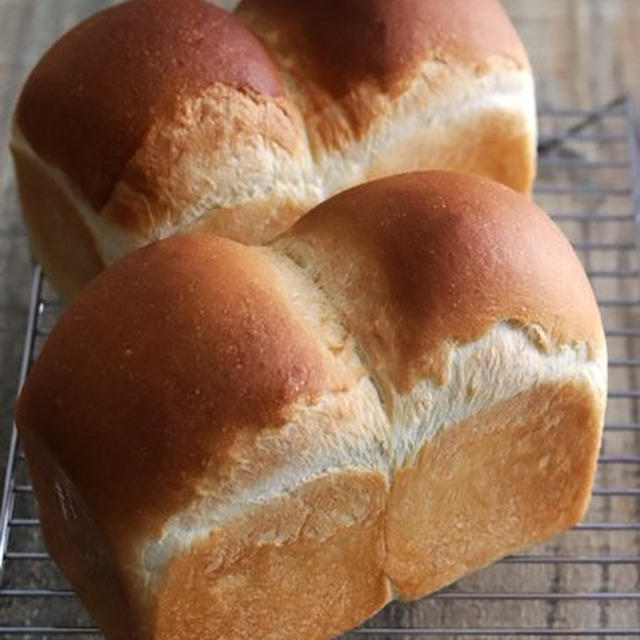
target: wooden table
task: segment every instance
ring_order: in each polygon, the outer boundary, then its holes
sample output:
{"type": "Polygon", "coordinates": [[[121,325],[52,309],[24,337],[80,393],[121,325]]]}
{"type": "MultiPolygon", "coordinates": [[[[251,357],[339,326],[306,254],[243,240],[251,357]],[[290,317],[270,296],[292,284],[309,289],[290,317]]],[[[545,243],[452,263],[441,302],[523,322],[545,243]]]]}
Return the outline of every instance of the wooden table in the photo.
{"type": "MultiPolygon", "coordinates": [[[[590,108],[607,102],[624,93],[630,93],[640,107],[640,0],[504,0],[504,4],[524,39],[536,74],[539,106],[590,108]]],[[[5,443],[14,398],[25,324],[31,269],[29,249],[21,222],[12,170],[7,147],[10,118],[19,89],[29,69],[52,41],[77,21],[97,9],[115,3],[103,0],[0,0],[0,425],[3,433],[1,442],[5,443]]],[[[587,567],[577,576],[556,570],[552,579],[559,582],[581,579],[586,591],[606,588],[609,572],[595,571],[587,567]]],[[[390,625],[416,623],[430,611],[428,605],[422,613],[395,606],[387,612],[383,621],[390,625]]],[[[550,608],[542,601],[547,621],[575,623],[570,603],[550,608]]],[[[615,605],[597,614],[602,624],[602,617],[617,616],[621,625],[634,623],[635,618],[622,607],[615,605]]],[[[506,582],[526,580],[543,583],[547,577],[534,568],[525,575],[513,574],[506,578],[506,582]]],[[[484,619],[496,604],[476,605],[478,622],[484,619]]],[[[526,620],[529,613],[517,603],[509,605],[518,619],[526,620]]],[[[636,380],[626,380],[621,373],[615,376],[615,385],[634,385],[636,380]]],[[[640,450],[638,439],[632,433],[627,446],[640,450]]],[[[600,291],[603,296],[620,295],[620,291],[600,291]]],[[[629,543],[638,548],[637,538],[629,537],[629,543]]],[[[622,319],[612,318],[612,322],[634,321],[627,317],[622,319]]],[[[626,293],[636,294],[634,281],[626,293]]],[[[635,416],[636,405],[624,410],[635,416]]],[[[463,615],[450,608],[450,615],[463,615]]],[[[2,467],[6,456],[0,451],[2,467]]],[[[639,588],[637,581],[628,588],[639,588]]],[[[598,624],[598,619],[583,624],[598,624]]],[[[636,608],[637,602],[627,603],[636,608]]]]}

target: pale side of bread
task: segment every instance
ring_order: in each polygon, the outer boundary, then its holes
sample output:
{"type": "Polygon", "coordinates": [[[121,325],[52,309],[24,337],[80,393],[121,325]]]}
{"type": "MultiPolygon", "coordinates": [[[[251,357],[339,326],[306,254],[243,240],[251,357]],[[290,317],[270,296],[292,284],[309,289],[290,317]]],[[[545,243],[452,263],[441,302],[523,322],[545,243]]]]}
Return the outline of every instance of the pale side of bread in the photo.
{"type": "MultiPolygon", "coordinates": [[[[365,180],[410,170],[441,168],[479,173],[528,194],[535,174],[536,127],[533,78],[523,49],[507,17],[494,0],[475,2],[487,29],[471,26],[458,2],[445,9],[409,1],[382,8],[381,19],[392,26],[399,15],[413,39],[408,53],[388,43],[382,70],[373,69],[372,76],[346,75],[347,97],[306,80],[303,70],[325,64],[322,50],[311,56],[279,45],[296,34],[286,22],[262,31],[261,20],[277,13],[277,5],[244,3],[236,18],[192,0],[177,9],[168,1],[135,0],[95,16],[51,50],[29,80],[16,110],[11,143],[25,216],[35,253],[56,286],[69,299],[97,270],[145,244],[180,232],[208,231],[249,244],[267,243],[287,229],[309,208],[337,192],[365,180]],[[163,41],[195,66],[183,79],[173,68],[167,78],[140,78],[143,110],[138,114],[134,88],[137,73],[155,74],[164,61],[148,65],[143,55],[138,69],[129,62],[136,50],[134,44],[121,69],[102,69],[103,52],[84,69],[70,43],[73,38],[95,58],[92,41],[83,39],[90,30],[107,33],[112,21],[140,21],[145,16],[139,43],[163,41]],[[224,32],[214,54],[238,56],[233,46],[246,53],[246,71],[235,67],[216,81],[216,69],[200,70],[202,51],[192,51],[190,39],[149,25],[148,11],[190,25],[195,12],[201,12],[216,35],[219,21],[234,28],[224,32]],[[411,16],[441,13],[445,24],[422,36],[411,31],[411,16]],[[77,106],[59,91],[60,66],[71,82],[87,87],[77,106]],[[52,194],[51,214],[33,191],[52,194]],[[446,39],[452,25],[458,25],[458,40],[446,39]],[[103,105],[115,102],[125,105],[112,114],[103,105]],[[55,194],[62,188],[68,196],[63,206],[55,194]],[[241,20],[263,38],[265,49],[241,20]],[[50,100],[52,115],[39,113],[50,100]],[[125,106],[133,112],[130,133],[125,106]],[[94,88],[91,77],[105,75],[94,88]],[[26,166],[39,159],[37,172],[26,166]]],[[[101,46],[116,46],[118,39],[111,35],[101,46]]],[[[358,52],[350,52],[351,63],[358,64],[358,52]]],[[[353,26],[366,34],[367,24],[353,26]]]]}
{"type": "Polygon", "coordinates": [[[53,286],[63,298],[70,299],[83,283],[88,282],[102,270],[106,264],[102,256],[107,239],[114,235],[112,231],[106,235],[97,235],[95,227],[101,220],[91,214],[89,205],[77,195],[66,177],[61,171],[46,165],[31,149],[15,130],[12,139],[12,152],[23,218],[28,230],[31,249],[53,286]]]}
{"type": "Polygon", "coordinates": [[[579,261],[557,227],[533,203],[502,186],[471,175],[429,171],[376,181],[343,193],[320,205],[269,247],[249,247],[211,235],[177,236],[139,250],[106,270],[72,304],[51,335],[20,396],[17,417],[49,550],[110,640],[325,639],[358,624],[393,598],[419,598],[506,554],[553,536],[578,521],[586,510],[601,436],[606,396],[606,347],[596,302],[579,261]]]}

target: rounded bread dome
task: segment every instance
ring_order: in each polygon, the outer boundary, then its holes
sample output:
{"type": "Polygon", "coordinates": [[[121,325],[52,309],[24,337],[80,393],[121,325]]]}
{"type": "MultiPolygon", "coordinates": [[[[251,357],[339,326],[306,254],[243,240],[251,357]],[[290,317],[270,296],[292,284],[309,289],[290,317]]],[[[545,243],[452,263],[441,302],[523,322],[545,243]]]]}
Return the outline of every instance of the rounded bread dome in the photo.
{"type": "Polygon", "coordinates": [[[44,160],[60,168],[98,212],[107,204],[129,161],[143,144],[144,139],[157,121],[177,119],[183,101],[200,96],[208,88],[217,83],[270,96],[282,96],[283,86],[273,61],[255,36],[228,13],[212,4],[195,0],[132,0],[105,10],[87,19],[58,40],[34,68],[23,89],[16,110],[17,123],[26,139],[44,160]]]}

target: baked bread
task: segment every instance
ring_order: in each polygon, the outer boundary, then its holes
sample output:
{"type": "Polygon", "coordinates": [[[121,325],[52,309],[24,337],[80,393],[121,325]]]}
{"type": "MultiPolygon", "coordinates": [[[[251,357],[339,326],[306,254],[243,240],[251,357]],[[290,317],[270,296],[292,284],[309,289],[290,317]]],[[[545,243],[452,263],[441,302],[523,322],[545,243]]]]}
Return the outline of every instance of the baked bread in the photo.
{"type": "Polygon", "coordinates": [[[553,536],[581,519],[588,503],[601,435],[606,393],[606,351],[600,317],[588,280],[569,244],[551,220],[528,199],[497,183],[465,174],[427,171],[382,179],[344,192],[317,207],[269,247],[250,247],[209,234],[177,236],[138,250],[104,271],[78,295],[51,334],[19,397],[17,423],[28,460],[47,546],[110,640],[305,640],[324,639],[356,625],[394,598],[418,598],[506,554],[553,536]]]}
{"type": "Polygon", "coordinates": [[[274,238],[310,208],[336,192],[370,178],[423,168],[457,169],[483,174],[527,193],[534,175],[536,127],[532,73],[522,44],[497,0],[273,0],[246,0],[233,16],[201,0],[132,0],[96,14],[61,38],[34,68],[25,85],[16,108],[11,143],[23,209],[35,254],[58,290],[68,298],[102,268],[137,247],[173,234],[200,228],[246,243],[261,243],[274,238]]]}

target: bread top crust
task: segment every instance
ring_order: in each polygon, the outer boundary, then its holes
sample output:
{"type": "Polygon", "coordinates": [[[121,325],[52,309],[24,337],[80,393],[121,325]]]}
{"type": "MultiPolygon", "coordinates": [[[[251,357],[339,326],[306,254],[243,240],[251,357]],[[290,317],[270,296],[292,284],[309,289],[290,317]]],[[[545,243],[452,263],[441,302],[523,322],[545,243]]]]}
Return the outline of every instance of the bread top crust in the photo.
{"type": "Polygon", "coordinates": [[[216,6],[199,0],[132,0],[99,12],[75,27],[52,46],[27,79],[16,109],[16,121],[26,139],[41,157],[64,171],[97,211],[108,201],[128,161],[142,145],[145,135],[156,122],[173,119],[183,104],[217,83],[276,98],[284,93],[281,79],[269,55],[256,37],[234,17],[216,6]]]}
{"type": "MultiPolygon", "coordinates": [[[[257,464],[256,439],[268,431],[283,451],[309,448],[306,438],[325,439],[343,460],[345,452],[339,438],[295,421],[295,409],[320,405],[318,398],[345,393],[367,374],[361,362],[340,355],[358,346],[373,378],[387,377],[400,392],[425,378],[442,379],[446,368],[445,347],[479,338],[499,322],[515,322],[532,331],[531,338],[543,351],[550,336],[560,343],[588,343],[600,363],[603,345],[600,318],[586,277],[569,244],[542,211],[511,190],[474,176],[431,171],[384,179],[349,190],[316,208],[271,248],[248,247],[209,235],[175,236],[135,252],[102,273],[77,297],[53,330],[30,374],[18,402],[17,425],[47,448],[89,506],[105,536],[124,553],[140,542],[158,535],[164,523],[208,492],[225,499],[240,487],[234,469],[257,464]],[[328,356],[319,335],[330,316],[309,318],[294,300],[305,292],[284,286],[277,273],[285,254],[304,267],[343,321],[345,336],[336,336],[328,356]]],[[[364,412],[360,414],[361,436],[352,436],[361,444],[373,428],[364,412]]],[[[255,470],[259,477],[267,476],[278,459],[276,455],[255,470]]],[[[328,418],[339,426],[341,415],[328,418]]]]}
{"type": "Polygon", "coordinates": [[[262,251],[212,236],[181,236],[141,249],[104,271],[74,301],[56,326],[30,374],[17,408],[17,421],[51,451],[92,510],[106,537],[126,547],[132,536],[157,535],[164,521],[196,498],[197,480],[206,474],[213,484],[226,482],[225,473],[241,457],[257,431],[285,423],[287,408],[297,401],[310,402],[326,384],[323,360],[309,335],[268,284],[275,277],[262,251]]]}
{"type": "MultiPolygon", "coordinates": [[[[258,107],[266,100],[278,106],[301,141],[308,139],[312,154],[328,150],[340,150],[365,137],[376,117],[386,117],[389,100],[422,73],[419,66],[427,60],[469,65],[481,75],[491,69],[495,57],[528,70],[527,56],[515,31],[497,0],[342,0],[299,2],[292,0],[245,0],[235,17],[202,0],[132,0],[97,13],[66,34],[47,52],[28,78],[16,108],[16,125],[33,150],[44,160],[62,170],[97,213],[109,203],[117,185],[123,182],[142,194],[142,201],[167,158],[192,156],[191,171],[196,178],[201,160],[187,133],[211,118],[207,131],[214,149],[217,136],[229,157],[243,131],[252,129],[242,107],[230,103],[224,114],[197,113],[199,120],[184,114],[215,84],[250,95],[258,107]],[[153,133],[175,130],[170,147],[162,152],[146,143],[153,133]],[[296,78],[289,92],[285,91],[280,70],[296,78]],[[145,163],[133,161],[139,151],[145,163]],[[225,131],[238,131],[227,139],[225,131]]],[[[252,128],[276,148],[282,143],[264,122],[252,128]]],[[[114,222],[117,229],[142,228],[135,212],[114,222]]],[[[153,188],[145,216],[155,219],[153,188]]],[[[161,185],[172,184],[161,170],[161,185]]],[[[176,196],[177,214],[185,209],[176,196]]],[[[439,80],[430,79],[437,94],[439,80]]]]}
{"type": "Polygon", "coordinates": [[[580,262],[562,232],[541,209],[526,198],[501,184],[470,174],[434,171],[409,173],[373,181],[338,194],[307,213],[276,245],[309,271],[345,317],[345,322],[367,352],[373,369],[404,392],[425,376],[442,383],[446,377],[448,348],[476,340],[498,322],[510,322],[523,327],[538,327],[543,331],[533,337],[543,351],[548,348],[549,336],[558,344],[586,342],[592,354],[602,351],[604,340],[597,303],[580,262]]]}
{"type": "Polygon", "coordinates": [[[516,31],[497,0],[365,0],[243,0],[238,9],[238,16],[247,18],[249,23],[275,50],[283,53],[279,58],[286,66],[298,68],[298,75],[308,78],[335,98],[342,98],[362,81],[371,81],[385,91],[392,92],[427,59],[453,60],[485,67],[493,55],[511,60],[519,68],[529,68],[528,58],[516,31]]]}

